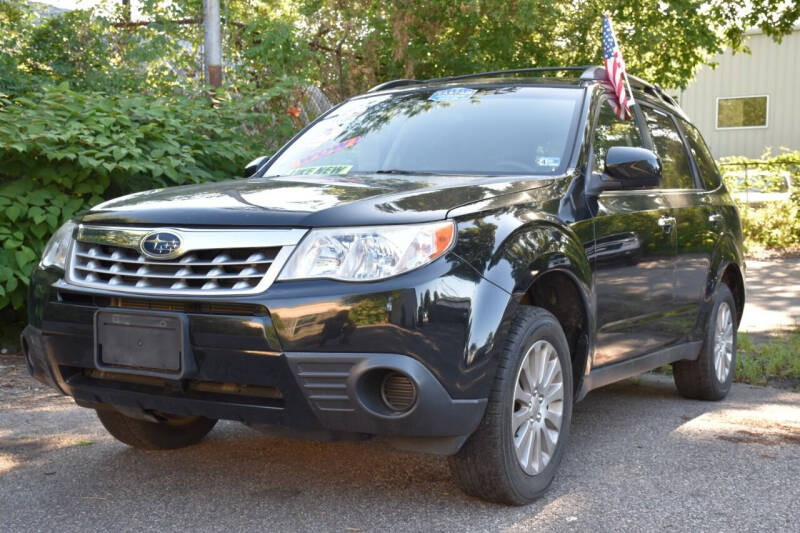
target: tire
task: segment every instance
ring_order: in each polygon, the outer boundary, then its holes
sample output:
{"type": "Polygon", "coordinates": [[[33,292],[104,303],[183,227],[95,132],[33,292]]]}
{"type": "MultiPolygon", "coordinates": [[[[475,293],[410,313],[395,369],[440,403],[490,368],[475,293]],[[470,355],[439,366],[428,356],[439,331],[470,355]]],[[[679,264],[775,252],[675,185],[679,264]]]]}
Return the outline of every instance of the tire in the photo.
{"type": "MultiPolygon", "coordinates": [[[[567,340],[557,319],[545,309],[523,306],[516,313],[507,341],[499,358],[497,373],[483,420],[458,453],[448,459],[456,483],[468,494],[489,501],[511,505],[522,505],[532,502],[543,494],[552,482],[562,457],[571,420],[573,400],[572,368],[567,340]],[[528,403],[518,401],[518,383],[524,392],[528,382],[522,367],[522,361],[536,359],[545,353],[549,354],[545,358],[549,365],[543,368],[555,368],[552,383],[556,382],[559,369],[561,380],[561,398],[557,401],[556,386],[544,387],[544,393],[551,392],[546,399],[545,394],[537,395],[528,403]],[[524,440],[526,428],[532,428],[538,439],[529,434],[532,444],[538,440],[550,453],[549,458],[538,463],[532,460],[525,465],[518,459],[516,442],[529,442],[524,440]],[[560,427],[553,442],[542,440],[546,432],[552,436],[553,429],[551,417],[561,407],[560,427]],[[516,413],[521,414],[519,420],[528,419],[512,434],[512,416],[516,413]],[[541,416],[541,421],[533,418],[535,412],[541,416]]],[[[521,452],[522,457],[534,457],[521,452]]],[[[530,448],[535,451],[535,443],[530,448]]]]}
{"type": "Polygon", "coordinates": [[[164,450],[177,449],[196,444],[206,436],[216,424],[216,420],[200,417],[183,417],[167,418],[160,422],[152,422],[127,416],[112,409],[96,409],[97,415],[101,422],[108,432],[118,440],[137,449],[150,450],[164,450]]]}
{"type": "Polygon", "coordinates": [[[731,387],[734,377],[736,358],[736,336],[738,321],[737,310],[733,296],[727,285],[720,283],[714,295],[712,309],[708,320],[702,349],[697,359],[693,361],[680,361],[673,363],[673,373],[676,386],[681,395],[687,398],[712,401],[724,399],[731,387]],[[727,325],[721,334],[719,327],[727,321],[727,325]],[[720,361],[724,362],[723,366],[717,366],[720,361]]]}

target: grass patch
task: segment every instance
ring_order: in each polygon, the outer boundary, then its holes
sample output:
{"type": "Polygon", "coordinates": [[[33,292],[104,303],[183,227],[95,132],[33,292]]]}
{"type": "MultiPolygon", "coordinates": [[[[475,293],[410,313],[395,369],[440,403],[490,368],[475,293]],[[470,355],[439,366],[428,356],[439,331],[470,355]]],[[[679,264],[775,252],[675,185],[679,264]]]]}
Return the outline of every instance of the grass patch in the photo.
{"type": "Polygon", "coordinates": [[[796,386],[800,385],[800,331],[776,335],[765,342],[755,343],[747,333],[738,333],[738,349],[736,365],[736,381],[750,384],[765,385],[774,380],[796,386]]]}
{"type": "MultiPolygon", "coordinates": [[[[738,333],[737,342],[737,356],[735,376],[736,382],[758,385],[769,385],[793,389],[800,391],[800,330],[798,331],[772,335],[765,341],[756,341],[749,334],[742,332],[738,333]]],[[[672,365],[664,365],[653,371],[662,375],[673,376],[672,365]]]]}

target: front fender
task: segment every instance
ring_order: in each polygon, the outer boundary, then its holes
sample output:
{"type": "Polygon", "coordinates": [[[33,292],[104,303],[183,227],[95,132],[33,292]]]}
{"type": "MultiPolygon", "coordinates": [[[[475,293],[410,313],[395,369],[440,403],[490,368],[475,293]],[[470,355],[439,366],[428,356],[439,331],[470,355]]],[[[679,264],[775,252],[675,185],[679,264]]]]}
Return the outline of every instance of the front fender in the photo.
{"type": "Polygon", "coordinates": [[[538,276],[551,271],[561,271],[567,273],[578,285],[586,302],[591,302],[592,271],[585,248],[592,245],[593,239],[591,220],[579,222],[570,226],[563,223],[555,217],[547,214],[532,212],[521,214],[514,209],[485,215],[466,221],[459,221],[459,239],[454,252],[479,272],[483,277],[514,296],[517,302],[531,286],[538,276]]]}
{"type": "MultiPolygon", "coordinates": [[[[576,367],[588,370],[591,366],[584,363],[589,359],[595,339],[593,273],[586,251],[593,243],[593,227],[591,219],[576,222],[570,225],[564,224],[555,216],[517,208],[482,215],[473,219],[459,221],[459,239],[454,251],[462,260],[477,270],[483,278],[509,295],[504,303],[493,299],[487,309],[475,308],[474,318],[482,317],[488,323],[495,324],[498,317],[503,317],[492,343],[481,344],[493,348],[478,355],[491,359],[504,344],[512,319],[521,301],[540,277],[559,272],[569,278],[581,300],[585,321],[579,329],[587,336],[575,335],[569,339],[576,358],[576,367]]],[[[484,298],[481,303],[485,305],[490,301],[484,298]]],[[[545,278],[544,283],[549,279],[556,283],[557,279],[545,278]]],[[[569,324],[563,323],[566,332],[569,324]]],[[[569,321],[569,316],[559,318],[569,321]]]]}

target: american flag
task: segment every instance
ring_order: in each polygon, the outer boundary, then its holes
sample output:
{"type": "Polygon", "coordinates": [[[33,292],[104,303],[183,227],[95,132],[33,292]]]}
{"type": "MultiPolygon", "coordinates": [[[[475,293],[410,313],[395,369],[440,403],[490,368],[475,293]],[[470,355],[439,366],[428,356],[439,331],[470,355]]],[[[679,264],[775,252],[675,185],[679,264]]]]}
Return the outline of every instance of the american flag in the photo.
{"type": "Polygon", "coordinates": [[[626,77],[625,63],[615,37],[611,22],[610,14],[606,13],[603,20],[602,36],[604,64],[608,79],[606,85],[610,91],[616,95],[616,99],[612,98],[610,101],[616,113],[620,118],[625,119],[631,117],[630,105],[633,105],[633,97],[627,93],[625,85],[626,77]]]}

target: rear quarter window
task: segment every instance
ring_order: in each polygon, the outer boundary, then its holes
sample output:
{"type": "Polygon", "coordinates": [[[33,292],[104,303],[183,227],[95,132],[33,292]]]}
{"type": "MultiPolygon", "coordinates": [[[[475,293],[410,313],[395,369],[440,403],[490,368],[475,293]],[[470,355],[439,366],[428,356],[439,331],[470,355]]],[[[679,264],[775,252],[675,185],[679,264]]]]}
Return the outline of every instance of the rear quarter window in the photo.
{"type": "Polygon", "coordinates": [[[680,119],[681,126],[684,130],[689,148],[694,158],[701,175],[704,186],[707,190],[713,190],[720,186],[721,182],[721,176],[710,151],[700,134],[699,130],[685,120],[680,119]]]}

